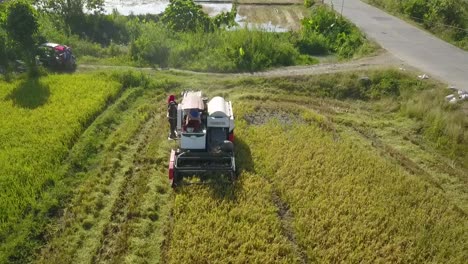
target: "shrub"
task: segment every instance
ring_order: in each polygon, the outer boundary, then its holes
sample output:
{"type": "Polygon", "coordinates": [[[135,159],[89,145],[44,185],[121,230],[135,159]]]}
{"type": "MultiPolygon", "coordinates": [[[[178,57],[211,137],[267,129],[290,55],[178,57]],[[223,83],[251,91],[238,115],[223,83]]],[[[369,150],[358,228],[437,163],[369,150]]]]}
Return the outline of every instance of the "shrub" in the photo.
{"type": "Polygon", "coordinates": [[[302,37],[298,42],[296,45],[298,46],[300,52],[303,53],[311,55],[320,55],[327,54],[329,49],[326,37],[324,35],[316,33],[317,32],[313,32],[302,36],[302,37]]]}
{"type": "Polygon", "coordinates": [[[299,40],[297,44],[301,51],[310,54],[322,54],[327,53],[325,49],[336,52],[339,57],[344,58],[351,58],[360,48],[364,42],[364,38],[358,29],[345,19],[336,15],[333,11],[323,5],[314,9],[311,17],[303,20],[302,25],[301,39],[299,40]]]}
{"type": "Polygon", "coordinates": [[[465,132],[468,125],[468,117],[461,111],[457,105],[449,105],[443,97],[447,94],[446,90],[438,88],[439,89],[430,89],[408,97],[402,104],[401,111],[406,116],[420,120],[422,124],[422,132],[425,138],[432,142],[437,147],[452,157],[466,157],[468,142],[468,133],[465,132]]]}
{"type": "Polygon", "coordinates": [[[131,43],[130,52],[131,57],[136,60],[140,60],[148,62],[151,64],[156,65],[163,67],[167,66],[168,62],[169,55],[171,48],[170,37],[170,33],[164,28],[153,22],[149,22],[144,24],[142,28],[142,32],[141,36],[131,43]]]}
{"type": "Polygon", "coordinates": [[[241,71],[255,71],[279,65],[293,65],[299,57],[299,53],[289,39],[290,33],[274,33],[243,29],[232,31],[227,31],[220,29],[208,33],[201,30],[193,32],[173,32],[164,28],[160,23],[146,23],[143,28],[141,36],[132,42],[130,51],[132,58],[152,64],[190,69],[202,71],[226,71],[230,72],[241,71]]]}
{"type": "Polygon", "coordinates": [[[429,6],[426,0],[411,0],[405,2],[403,7],[404,7],[405,14],[406,13],[412,17],[422,21],[426,13],[428,13],[429,9],[429,6]]]}

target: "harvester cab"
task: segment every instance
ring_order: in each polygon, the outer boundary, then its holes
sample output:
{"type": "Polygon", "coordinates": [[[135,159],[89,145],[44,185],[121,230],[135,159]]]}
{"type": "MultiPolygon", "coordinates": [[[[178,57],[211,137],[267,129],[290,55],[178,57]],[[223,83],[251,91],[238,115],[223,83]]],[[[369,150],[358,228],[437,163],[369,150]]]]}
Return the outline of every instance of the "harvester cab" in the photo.
{"type": "Polygon", "coordinates": [[[178,105],[177,114],[177,133],[179,145],[177,149],[172,149],[169,164],[169,177],[172,187],[177,186],[182,180],[184,176],[188,176],[210,172],[216,172],[219,174],[227,174],[233,181],[236,177],[236,172],[233,141],[234,141],[234,117],[231,102],[221,97],[214,97],[210,100],[204,97],[200,91],[189,91],[183,93],[182,102],[178,105]]]}

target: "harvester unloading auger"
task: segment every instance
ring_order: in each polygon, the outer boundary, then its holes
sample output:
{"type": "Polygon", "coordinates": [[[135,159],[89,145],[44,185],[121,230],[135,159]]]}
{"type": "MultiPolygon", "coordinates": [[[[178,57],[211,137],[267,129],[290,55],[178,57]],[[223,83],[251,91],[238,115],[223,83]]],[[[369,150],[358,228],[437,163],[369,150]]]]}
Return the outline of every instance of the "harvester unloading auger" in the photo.
{"type": "Polygon", "coordinates": [[[228,175],[232,181],[236,179],[236,170],[234,152],[234,117],[231,102],[221,97],[213,97],[210,101],[202,96],[202,91],[190,92],[184,92],[181,103],[177,106],[176,127],[177,136],[179,145],[177,149],[172,149],[169,164],[169,178],[172,187],[177,186],[182,180],[184,176],[198,175],[211,172],[228,175]]]}

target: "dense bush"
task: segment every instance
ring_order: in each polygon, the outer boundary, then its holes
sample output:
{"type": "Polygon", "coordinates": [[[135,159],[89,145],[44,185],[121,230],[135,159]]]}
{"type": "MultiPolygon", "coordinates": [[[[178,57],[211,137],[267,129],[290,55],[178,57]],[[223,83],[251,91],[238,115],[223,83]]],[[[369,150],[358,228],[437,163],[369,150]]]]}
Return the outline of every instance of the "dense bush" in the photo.
{"type": "Polygon", "coordinates": [[[162,67],[167,66],[168,59],[171,45],[169,36],[171,35],[165,28],[158,25],[154,23],[145,23],[141,29],[143,34],[133,42],[131,43],[131,47],[130,52],[133,59],[140,60],[147,62],[154,65],[158,65],[162,67]]]}
{"type": "Polygon", "coordinates": [[[71,47],[80,61],[87,63],[101,63],[143,65],[154,65],[162,67],[171,67],[202,71],[231,72],[264,70],[271,67],[301,64],[312,64],[318,61],[310,55],[321,55],[334,52],[343,58],[351,57],[363,50],[365,41],[357,29],[341,18],[337,18],[334,12],[323,7],[317,8],[312,18],[304,20],[304,27],[301,33],[292,32],[284,33],[265,32],[239,28],[232,30],[225,29],[234,25],[234,19],[236,15],[236,4],[230,12],[224,12],[214,17],[210,17],[202,11],[201,7],[190,0],[174,0],[162,15],[150,16],[123,16],[115,12],[109,15],[97,14],[83,14],[82,23],[65,29],[61,19],[46,13],[40,15],[40,31],[46,41],[62,43],[71,47]]]}
{"type": "Polygon", "coordinates": [[[232,26],[236,24],[234,20],[236,15],[236,6],[234,3],[232,10],[229,12],[223,12],[213,18],[209,17],[203,10],[201,5],[197,4],[192,0],[170,0],[170,3],[162,15],[162,22],[170,29],[174,31],[183,32],[202,30],[207,31],[211,31],[216,28],[226,25],[227,26],[232,26]]]}
{"type": "Polygon", "coordinates": [[[326,53],[326,49],[331,52],[337,53],[338,56],[344,58],[349,58],[356,54],[363,45],[365,41],[364,37],[356,27],[342,17],[337,15],[334,11],[324,6],[319,6],[313,10],[311,17],[304,19],[302,23],[303,25],[300,39],[297,44],[301,51],[313,55],[326,53]]]}
{"type": "Polygon", "coordinates": [[[7,49],[7,37],[6,32],[3,25],[4,25],[5,15],[4,6],[0,4],[0,68],[6,68],[8,52],[7,49]]]}
{"type": "Polygon", "coordinates": [[[307,35],[303,35],[301,39],[297,42],[297,45],[300,51],[301,52],[306,54],[315,55],[320,55],[327,54],[329,51],[328,42],[327,38],[323,35],[315,32],[309,32],[311,33],[307,33],[307,35]]]}
{"type": "Polygon", "coordinates": [[[160,23],[147,23],[142,28],[142,35],[131,44],[131,55],[134,59],[155,65],[183,68],[204,71],[225,71],[229,72],[240,71],[255,71],[279,65],[293,65],[299,57],[299,53],[288,39],[290,33],[271,33],[241,29],[233,31],[217,30],[210,32],[197,31],[193,32],[174,32],[164,28],[160,23]]]}
{"type": "Polygon", "coordinates": [[[463,0],[411,0],[407,1],[387,0],[369,0],[370,3],[383,8],[387,10],[403,14],[422,25],[427,29],[439,36],[466,50],[468,49],[468,31],[466,30],[468,27],[468,2],[463,0]]]}

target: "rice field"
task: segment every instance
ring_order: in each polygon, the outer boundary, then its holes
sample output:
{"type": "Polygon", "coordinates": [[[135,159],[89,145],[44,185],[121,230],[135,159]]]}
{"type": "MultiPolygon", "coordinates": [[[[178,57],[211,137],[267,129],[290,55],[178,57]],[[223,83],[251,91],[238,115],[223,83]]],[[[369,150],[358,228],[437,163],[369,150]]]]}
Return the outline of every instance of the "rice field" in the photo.
{"type": "Polygon", "coordinates": [[[15,229],[19,222],[33,212],[37,213],[42,209],[38,203],[42,198],[43,192],[55,185],[60,179],[59,167],[68,154],[70,148],[88,125],[120,91],[122,86],[108,76],[104,75],[93,74],[91,75],[51,75],[37,79],[27,80],[19,79],[9,83],[0,81],[0,209],[0,236],[2,240],[9,236],[19,236],[23,234],[15,229]]]}
{"type": "MultiPolygon", "coordinates": [[[[414,91],[441,89],[437,83],[413,81],[411,75],[385,70],[286,78],[211,76],[202,74],[159,72],[154,75],[139,73],[115,73],[119,78],[108,79],[109,96],[115,96],[122,84],[133,87],[124,91],[76,137],[74,144],[65,145],[69,156],[61,165],[75,168],[67,173],[64,179],[74,178],[76,187],[68,190],[69,199],[43,230],[32,254],[22,257],[18,248],[9,250],[10,255],[3,258],[16,263],[32,262],[37,263],[328,263],[332,262],[389,263],[464,263],[467,258],[468,234],[466,168],[461,162],[434,146],[424,134],[423,120],[408,118],[400,107],[410,98],[417,96],[414,91]],[[236,118],[236,156],[241,178],[233,184],[215,178],[201,184],[197,177],[185,181],[189,184],[172,191],[167,178],[168,153],[177,143],[167,140],[166,94],[176,94],[187,89],[203,89],[209,96],[222,95],[233,101],[236,118]],[[356,99],[365,95],[354,89],[361,75],[367,75],[380,90],[388,77],[397,81],[402,96],[379,96],[373,88],[369,91],[376,99],[356,99]],[[92,158],[87,155],[87,149],[92,149],[92,158]]],[[[110,75],[93,73],[75,76],[79,82],[106,80],[110,75]]],[[[53,102],[51,94],[44,103],[32,110],[18,109],[14,111],[35,111],[53,102]]],[[[51,85],[61,76],[49,76],[41,82],[51,85]]],[[[462,108],[444,109],[458,115],[462,108]]]]}

